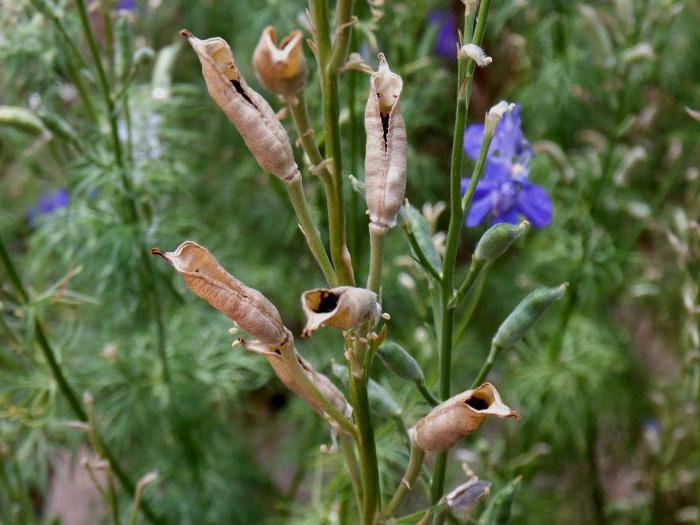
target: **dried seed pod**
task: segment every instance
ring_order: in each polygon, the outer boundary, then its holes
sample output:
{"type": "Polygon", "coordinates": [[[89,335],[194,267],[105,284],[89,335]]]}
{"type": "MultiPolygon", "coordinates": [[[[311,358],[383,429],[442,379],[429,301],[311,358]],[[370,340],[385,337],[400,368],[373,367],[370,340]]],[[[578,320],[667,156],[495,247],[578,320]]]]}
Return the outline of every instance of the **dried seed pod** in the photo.
{"type": "Polygon", "coordinates": [[[306,401],[320,416],[325,417],[326,413],[322,405],[316,397],[302,375],[305,375],[322,396],[326,398],[344,417],[349,418],[352,412],[351,406],[341,391],[332,383],[328,377],[314,369],[310,363],[297,353],[294,347],[292,334],[287,331],[288,339],[280,346],[272,347],[259,341],[248,341],[240,340],[246,349],[263,355],[271,366],[283,384],[290,390],[306,401]]]}
{"type": "Polygon", "coordinates": [[[272,26],[267,26],[263,31],[253,55],[253,65],[258,79],[265,89],[273,93],[283,96],[291,96],[303,88],[306,80],[306,65],[302,47],[302,41],[303,33],[298,30],[293,32],[277,44],[276,29],[272,26]]]}
{"type": "Polygon", "coordinates": [[[365,111],[365,128],[367,137],[365,169],[366,199],[372,224],[382,229],[388,229],[396,225],[396,217],[405,195],[406,181],[407,143],[405,125],[399,106],[399,100],[402,90],[402,80],[400,76],[391,72],[384,56],[379,53],[379,70],[371,75],[369,95],[365,111]]]}
{"type": "Polygon", "coordinates": [[[315,289],[302,293],[302,306],[307,318],[307,324],[302,333],[302,337],[307,337],[321,327],[330,326],[341,329],[348,329],[353,328],[364,322],[375,318],[381,314],[381,308],[377,301],[377,294],[367,289],[347,286],[343,286],[330,289],[315,289]]]}
{"type": "Polygon", "coordinates": [[[161,256],[180,272],[191,290],[210,304],[236,322],[241,328],[267,345],[280,346],[288,339],[288,333],[283,324],[278,310],[262,293],[245,285],[227,272],[210,253],[207,249],[192,241],[185,241],[173,252],[165,252],[157,248],[152,249],[152,254],[161,256]]]}
{"type": "Polygon", "coordinates": [[[514,417],[519,420],[519,414],[503,403],[496,388],[491,383],[485,383],[475,389],[468,390],[449,399],[437,406],[429,413],[417,422],[410,432],[413,442],[420,448],[427,451],[443,451],[449,449],[462,437],[476,430],[483,422],[487,416],[494,416],[502,418],[514,417]]]}
{"type": "Polygon", "coordinates": [[[249,87],[237,69],[231,50],[226,41],[218,37],[200,40],[184,29],[181,34],[186,37],[199,58],[209,93],[242,135],[246,145],[261,167],[284,181],[290,181],[300,176],[299,171],[294,159],[288,134],[278,119],[274,111],[263,97],[249,87]]]}

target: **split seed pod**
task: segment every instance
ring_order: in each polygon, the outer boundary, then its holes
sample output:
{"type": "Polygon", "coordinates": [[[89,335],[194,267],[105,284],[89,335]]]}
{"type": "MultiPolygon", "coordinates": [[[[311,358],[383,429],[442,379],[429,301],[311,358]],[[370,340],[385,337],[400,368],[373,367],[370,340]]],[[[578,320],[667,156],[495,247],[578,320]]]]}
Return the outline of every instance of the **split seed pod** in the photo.
{"type": "Polygon", "coordinates": [[[353,328],[366,321],[374,319],[381,314],[381,308],[377,301],[377,294],[367,289],[347,286],[343,286],[330,289],[315,289],[302,293],[302,306],[307,318],[307,324],[302,333],[302,337],[307,337],[321,327],[330,326],[345,330],[353,328]]]}
{"type": "Polygon", "coordinates": [[[327,399],[343,416],[350,418],[352,411],[351,407],[344,395],[331,381],[328,377],[314,369],[312,365],[295,351],[292,334],[288,332],[288,338],[285,343],[277,347],[271,347],[258,341],[240,341],[246,349],[264,356],[284,385],[304,400],[322,417],[326,417],[326,412],[313,393],[303,375],[307,378],[321,395],[327,399]]]}
{"type": "Polygon", "coordinates": [[[253,65],[258,79],[266,90],[281,96],[291,96],[303,88],[306,80],[306,65],[302,47],[302,42],[303,33],[298,30],[293,32],[277,44],[276,29],[272,26],[268,26],[263,31],[253,55],[253,65]]]}
{"type": "Polygon", "coordinates": [[[445,503],[448,509],[453,512],[463,512],[469,510],[479,501],[490,493],[491,484],[489,481],[481,480],[475,478],[464,483],[458,486],[445,496],[445,503]]]}
{"type": "Polygon", "coordinates": [[[399,107],[399,101],[403,85],[401,77],[390,70],[384,55],[379,53],[379,70],[371,75],[369,95],[365,111],[365,127],[367,138],[365,164],[366,199],[369,211],[371,224],[383,230],[391,228],[396,224],[396,217],[405,195],[406,184],[407,140],[404,120],[399,107]]]}
{"type": "Polygon", "coordinates": [[[462,437],[476,430],[488,416],[495,416],[501,418],[520,417],[518,413],[503,403],[496,388],[491,383],[485,383],[475,389],[468,390],[449,399],[437,406],[427,415],[418,421],[410,431],[411,438],[418,447],[426,451],[443,451],[449,449],[462,437]]]}
{"type": "Polygon", "coordinates": [[[200,40],[184,29],[181,34],[186,37],[199,58],[209,93],[243,137],[245,144],[263,169],[285,181],[290,181],[300,176],[298,168],[294,160],[289,137],[285,129],[279,121],[274,111],[263,97],[249,87],[237,68],[230,48],[226,41],[218,37],[200,40]]]}
{"type": "Polygon", "coordinates": [[[288,332],[284,326],[277,308],[260,292],[247,286],[227,272],[210,253],[207,249],[192,241],[185,241],[173,252],[165,252],[157,248],[152,249],[152,254],[161,256],[180,272],[191,290],[210,304],[236,322],[241,328],[267,345],[274,346],[282,345],[288,338],[288,332]]]}

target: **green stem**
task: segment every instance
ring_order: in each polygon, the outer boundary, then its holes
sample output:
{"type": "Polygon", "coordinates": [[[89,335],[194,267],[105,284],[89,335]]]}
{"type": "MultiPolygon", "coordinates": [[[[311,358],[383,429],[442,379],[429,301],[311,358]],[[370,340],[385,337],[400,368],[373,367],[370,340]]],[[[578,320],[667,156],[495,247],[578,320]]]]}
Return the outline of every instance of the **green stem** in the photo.
{"type": "Polygon", "coordinates": [[[392,516],[411,489],[420,471],[423,461],[425,455],[424,451],[412,443],[409,462],[405,473],[394,495],[381,514],[380,520],[387,520],[392,516]]]}
{"type": "MultiPolygon", "coordinates": [[[[453,136],[450,170],[450,215],[442,273],[442,314],[440,334],[439,365],[440,369],[439,386],[441,400],[449,398],[450,388],[451,357],[455,314],[454,308],[450,307],[450,300],[453,293],[455,268],[457,251],[464,213],[464,209],[460,197],[463,150],[463,140],[474,69],[476,65],[474,61],[461,58],[458,61],[457,87],[458,91],[453,136]]],[[[447,452],[439,452],[436,457],[435,467],[431,489],[431,503],[436,504],[443,495],[446,468],[447,452]]],[[[482,0],[480,4],[475,31],[471,40],[475,45],[480,45],[484,35],[490,0],[482,0]]],[[[475,13],[465,13],[464,35],[470,35],[475,13]]],[[[475,185],[475,177],[471,180],[475,185]]]]}
{"type": "Polygon", "coordinates": [[[430,405],[435,406],[440,403],[432,394],[428,389],[424,382],[415,382],[416,386],[419,391],[423,397],[430,405]]]}
{"type": "Polygon", "coordinates": [[[290,181],[285,183],[289,197],[310,250],[321,269],[327,281],[334,287],[338,282],[337,276],[332,263],[329,259],[317,229],[311,216],[305,196],[301,179],[302,178],[298,176],[290,181]]]}
{"type": "Polygon", "coordinates": [[[331,55],[329,58],[327,67],[330,73],[336,74],[345,61],[347,56],[352,33],[352,17],[354,5],[354,0],[338,0],[336,7],[336,34],[331,55]]]}
{"type": "Polygon", "coordinates": [[[385,229],[370,224],[369,228],[370,242],[370,267],[367,288],[379,295],[381,286],[381,276],[384,247],[384,241],[386,233],[385,229]]]}
{"type": "Polygon", "coordinates": [[[413,231],[409,228],[404,228],[410,245],[418,260],[422,268],[427,272],[438,282],[442,282],[442,277],[438,271],[429,260],[423,251],[418,242],[413,231]]]}
{"type": "Polygon", "coordinates": [[[362,503],[362,489],[359,470],[352,442],[348,438],[347,436],[340,436],[341,445],[345,458],[353,488],[353,492],[358,512],[363,508],[362,503]]]}
{"type": "MultiPolygon", "coordinates": [[[[76,417],[83,422],[87,422],[87,415],[78,397],[66,379],[57,360],[40,321],[36,319],[34,323],[35,335],[40,348],[58,385],[60,391],[68,402],[76,417]]],[[[30,299],[21,281],[14,265],[1,239],[0,240],[0,259],[17,293],[25,303],[29,303],[30,299]]],[[[111,469],[114,473],[125,491],[129,494],[133,494],[134,484],[122,469],[114,456],[104,442],[100,439],[100,447],[104,457],[108,460],[111,469]]],[[[163,523],[162,519],[153,512],[147,503],[143,502],[141,506],[142,512],[150,522],[156,524],[163,523]]]]}
{"type": "Polygon", "coordinates": [[[464,332],[475,310],[481,296],[488,272],[488,266],[479,275],[476,283],[472,287],[473,291],[468,294],[469,299],[454,332],[453,339],[453,345],[457,344],[464,332]]]}
{"type": "Polygon", "coordinates": [[[457,308],[471,290],[481,273],[486,267],[486,265],[480,262],[473,261],[464,280],[455,294],[450,303],[453,308],[457,308]]]}
{"type": "Polygon", "coordinates": [[[344,284],[354,284],[354,277],[345,242],[345,223],[343,193],[342,153],[340,139],[339,114],[339,102],[337,80],[337,72],[328,67],[330,58],[331,46],[327,4],[326,0],[310,0],[310,10],[316,31],[315,38],[322,90],[325,136],[325,147],[326,157],[332,160],[332,175],[335,198],[333,209],[328,210],[334,214],[334,220],[329,222],[329,235],[331,259],[338,275],[339,281],[344,284]]]}
{"type": "Polygon", "coordinates": [[[502,348],[494,345],[492,345],[486,360],[482,366],[482,367],[472,384],[471,388],[475,388],[481,385],[494,365],[497,358],[502,348]]]}

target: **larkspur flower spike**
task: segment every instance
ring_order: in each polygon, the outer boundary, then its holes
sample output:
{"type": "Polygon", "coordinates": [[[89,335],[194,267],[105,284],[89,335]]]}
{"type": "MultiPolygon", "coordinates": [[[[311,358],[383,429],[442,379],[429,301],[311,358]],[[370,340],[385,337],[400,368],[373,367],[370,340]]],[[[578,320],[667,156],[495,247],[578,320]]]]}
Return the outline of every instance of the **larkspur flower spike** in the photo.
{"type": "Polygon", "coordinates": [[[437,406],[427,415],[418,421],[409,433],[414,444],[425,451],[443,451],[449,449],[462,437],[476,430],[488,416],[495,416],[501,418],[520,417],[518,412],[505,405],[501,400],[499,393],[491,383],[485,383],[475,389],[468,390],[449,399],[437,406]]]}
{"type": "Polygon", "coordinates": [[[371,75],[369,95],[365,111],[365,127],[367,138],[365,164],[365,194],[370,216],[371,227],[387,230],[395,226],[399,209],[404,200],[406,184],[407,144],[405,125],[399,105],[403,84],[401,77],[390,70],[384,55],[379,53],[379,70],[371,75]]]}
{"type": "Polygon", "coordinates": [[[209,93],[240,133],[246,145],[261,167],[284,181],[289,182],[301,176],[294,159],[288,134],[268,102],[248,85],[237,69],[231,49],[226,41],[218,37],[200,40],[186,30],[182,30],[181,35],[186,37],[199,58],[209,93]]]}

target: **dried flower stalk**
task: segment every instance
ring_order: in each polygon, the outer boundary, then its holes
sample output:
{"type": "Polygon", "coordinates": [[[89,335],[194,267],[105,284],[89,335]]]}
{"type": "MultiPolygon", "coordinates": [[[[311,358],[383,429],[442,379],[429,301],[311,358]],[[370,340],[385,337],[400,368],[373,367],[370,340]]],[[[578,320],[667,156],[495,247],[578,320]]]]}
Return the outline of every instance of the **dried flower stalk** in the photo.
{"type": "Polygon", "coordinates": [[[371,75],[369,95],[365,111],[365,126],[367,138],[365,164],[365,177],[366,199],[372,225],[383,230],[391,228],[396,224],[396,217],[405,195],[406,183],[407,143],[405,124],[399,105],[403,85],[401,77],[390,70],[384,55],[379,53],[379,70],[371,75]]]}
{"type": "Polygon", "coordinates": [[[420,448],[427,451],[443,451],[449,449],[462,437],[476,430],[488,416],[495,416],[501,418],[520,417],[517,411],[510,408],[503,403],[496,388],[491,383],[485,383],[475,389],[468,390],[449,399],[437,406],[427,415],[418,421],[410,431],[412,441],[420,448]]]}
{"type": "Polygon", "coordinates": [[[180,33],[186,37],[199,58],[209,93],[243,137],[246,145],[261,167],[279,178],[288,182],[301,176],[294,160],[290,142],[287,132],[278,119],[274,111],[265,99],[250,87],[237,69],[231,49],[226,41],[218,37],[201,40],[192,35],[189,31],[184,30],[180,33]]]}

